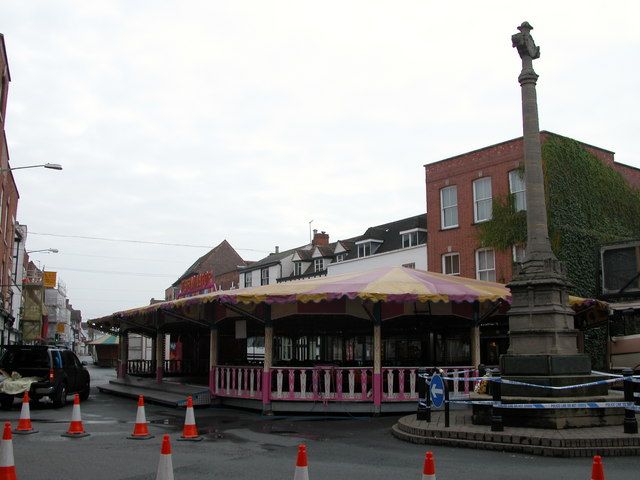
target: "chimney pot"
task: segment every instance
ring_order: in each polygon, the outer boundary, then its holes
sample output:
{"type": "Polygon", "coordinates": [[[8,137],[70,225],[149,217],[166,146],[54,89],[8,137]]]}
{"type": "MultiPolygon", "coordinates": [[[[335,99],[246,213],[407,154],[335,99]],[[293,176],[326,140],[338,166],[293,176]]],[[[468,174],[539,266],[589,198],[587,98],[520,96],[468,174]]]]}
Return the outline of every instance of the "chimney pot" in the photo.
{"type": "Polygon", "coordinates": [[[275,253],[278,254],[279,252],[279,246],[275,246],[275,253]]]}

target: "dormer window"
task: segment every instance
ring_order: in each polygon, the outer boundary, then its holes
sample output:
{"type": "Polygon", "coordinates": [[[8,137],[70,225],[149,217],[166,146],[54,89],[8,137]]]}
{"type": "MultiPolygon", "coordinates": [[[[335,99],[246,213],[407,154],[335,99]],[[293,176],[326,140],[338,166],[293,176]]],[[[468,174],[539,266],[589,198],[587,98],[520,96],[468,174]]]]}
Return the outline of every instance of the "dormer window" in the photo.
{"type": "Polygon", "coordinates": [[[412,247],[426,243],[426,229],[422,228],[415,228],[413,229],[399,232],[401,236],[402,242],[402,248],[407,248],[412,247]]]}
{"type": "Polygon", "coordinates": [[[372,255],[371,254],[371,243],[369,242],[367,243],[358,245],[358,257],[360,258],[364,257],[372,255]]]}
{"type": "Polygon", "coordinates": [[[402,247],[405,248],[413,246],[416,246],[418,243],[418,233],[417,231],[409,233],[406,233],[402,235],[402,247]]]}
{"type": "Polygon", "coordinates": [[[314,259],[314,272],[319,272],[323,270],[324,270],[324,259],[322,258],[318,258],[314,259]]]}
{"type": "Polygon", "coordinates": [[[298,261],[296,262],[294,262],[294,268],[293,275],[296,276],[302,275],[302,262],[298,261]]]}
{"type": "Polygon", "coordinates": [[[335,262],[337,263],[345,261],[344,260],[344,255],[342,252],[341,254],[337,254],[335,258],[335,262]]]}

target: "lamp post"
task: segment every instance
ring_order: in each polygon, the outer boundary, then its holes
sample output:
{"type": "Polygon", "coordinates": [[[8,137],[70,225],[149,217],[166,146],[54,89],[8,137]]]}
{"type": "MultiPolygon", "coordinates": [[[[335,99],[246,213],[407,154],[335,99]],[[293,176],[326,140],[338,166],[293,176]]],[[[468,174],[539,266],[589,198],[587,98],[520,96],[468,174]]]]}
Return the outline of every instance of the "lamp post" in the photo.
{"type": "Polygon", "coordinates": [[[28,254],[40,252],[59,253],[59,250],[54,248],[47,248],[49,249],[44,249],[27,251],[24,253],[28,254]]]}
{"type": "Polygon", "coordinates": [[[45,164],[32,165],[4,168],[0,169],[0,173],[3,173],[7,171],[11,171],[20,169],[35,168],[40,168],[40,167],[49,169],[58,170],[62,170],[62,166],[59,164],[47,163],[45,164]]]}

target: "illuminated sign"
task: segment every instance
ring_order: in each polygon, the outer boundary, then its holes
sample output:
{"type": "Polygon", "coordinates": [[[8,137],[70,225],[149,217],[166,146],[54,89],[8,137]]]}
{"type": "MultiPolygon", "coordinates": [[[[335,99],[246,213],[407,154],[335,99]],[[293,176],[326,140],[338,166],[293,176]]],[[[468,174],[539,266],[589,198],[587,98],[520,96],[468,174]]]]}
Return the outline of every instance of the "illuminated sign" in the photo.
{"type": "Polygon", "coordinates": [[[215,290],[216,287],[213,272],[211,271],[207,271],[188,278],[184,280],[180,283],[180,291],[177,298],[205,293],[210,290],[215,290]]]}

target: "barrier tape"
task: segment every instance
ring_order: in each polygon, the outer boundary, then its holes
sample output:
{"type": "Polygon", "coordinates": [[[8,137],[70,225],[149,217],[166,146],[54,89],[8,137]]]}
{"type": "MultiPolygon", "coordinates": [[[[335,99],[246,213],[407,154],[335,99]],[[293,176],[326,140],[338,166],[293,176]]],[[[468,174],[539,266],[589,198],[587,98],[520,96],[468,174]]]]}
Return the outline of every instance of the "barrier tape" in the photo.
{"type": "Polygon", "coordinates": [[[455,403],[477,405],[489,405],[500,408],[513,409],[570,409],[574,408],[579,409],[614,408],[624,408],[634,410],[640,413],[640,406],[636,406],[631,402],[591,402],[555,403],[533,404],[507,404],[500,402],[495,402],[491,400],[450,400],[449,403],[455,403]]]}

